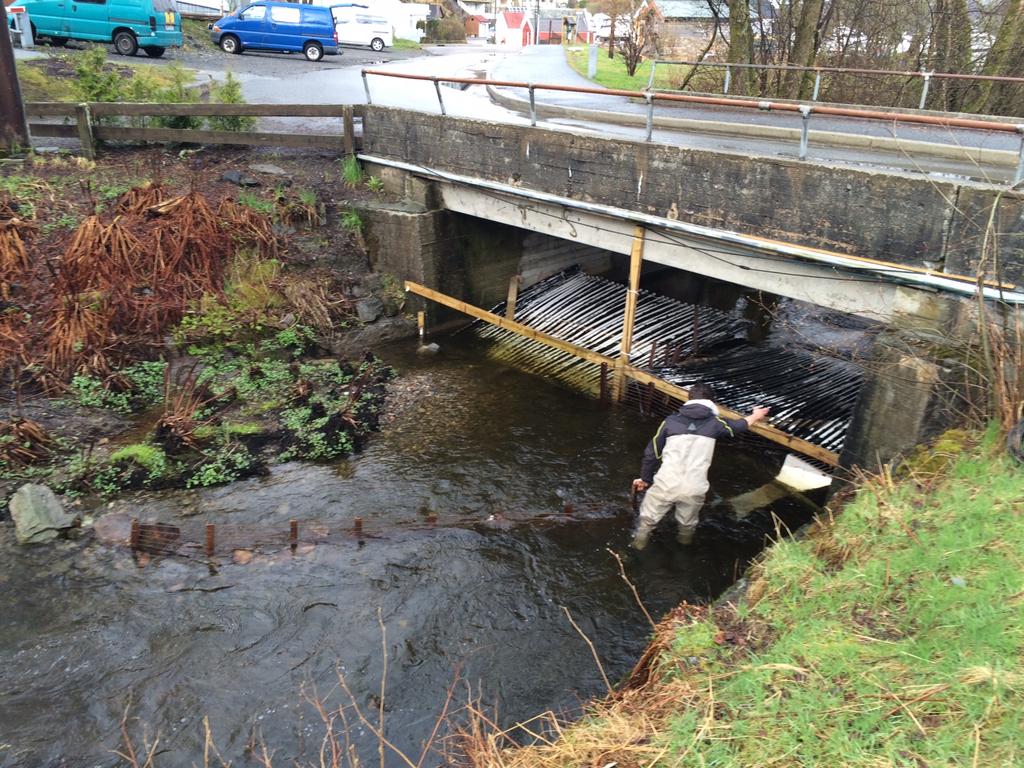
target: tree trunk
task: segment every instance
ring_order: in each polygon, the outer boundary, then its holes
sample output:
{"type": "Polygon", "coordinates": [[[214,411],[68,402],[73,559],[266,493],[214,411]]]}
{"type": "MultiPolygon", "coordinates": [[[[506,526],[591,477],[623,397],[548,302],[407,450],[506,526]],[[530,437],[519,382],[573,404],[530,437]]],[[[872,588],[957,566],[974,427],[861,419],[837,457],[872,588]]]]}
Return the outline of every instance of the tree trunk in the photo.
{"type": "MultiPolygon", "coordinates": [[[[1006,14],[985,60],[983,74],[997,76],[1007,74],[1013,62],[1011,54],[1019,51],[1024,42],[1024,2],[1020,0],[1009,0],[1006,14]]],[[[971,105],[971,111],[982,113],[994,111],[998,100],[995,96],[1006,89],[996,89],[991,81],[982,81],[977,96],[971,105]]]]}
{"type": "Polygon", "coordinates": [[[610,20],[609,37],[608,58],[613,59],[615,49],[616,15],[613,13],[610,20]]]}
{"type": "MultiPolygon", "coordinates": [[[[811,66],[814,62],[816,51],[816,41],[818,24],[823,8],[823,0],[803,0],[800,10],[793,47],[789,59],[789,64],[796,66],[811,66]]],[[[790,71],[787,75],[784,94],[787,98],[800,99],[803,84],[806,79],[803,73],[790,71]]]]}
{"type": "Polygon", "coordinates": [[[0,32],[0,94],[0,152],[10,152],[27,149],[30,145],[22,98],[8,26],[6,11],[6,5],[0,9],[0,23],[4,27],[0,32]]]}
{"type": "MultiPolygon", "coordinates": [[[[749,6],[748,0],[729,0],[729,32],[730,36],[727,62],[746,64],[752,63],[753,47],[750,25],[749,6]]],[[[732,92],[739,95],[751,95],[750,87],[752,70],[743,67],[733,69],[731,79],[732,92]]]]}
{"type": "MultiPolygon", "coordinates": [[[[932,48],[930,62],[931,71],[955,73],[967,72],[970,66],[971,49],[970,24],[966,0],[936,0],[933,18],[932,48]]],[[[939,78],[932,86],[928,106],[947,111],[960,111],[967,94],[967,85],[963,82],[939,78]]]]}

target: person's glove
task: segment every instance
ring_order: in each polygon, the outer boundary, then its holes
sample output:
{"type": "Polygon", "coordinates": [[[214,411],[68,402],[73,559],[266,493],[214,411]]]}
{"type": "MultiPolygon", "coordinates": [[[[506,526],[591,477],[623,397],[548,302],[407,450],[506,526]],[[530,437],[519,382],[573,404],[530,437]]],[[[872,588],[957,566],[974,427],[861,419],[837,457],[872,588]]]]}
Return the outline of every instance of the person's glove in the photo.
{"type": "Polygon", "coordinates": [[[638,478],[633,481],[632,486],[633,491],[638,493],[645,491],[649,488],[649,484],[642,479],[638,478]]]}

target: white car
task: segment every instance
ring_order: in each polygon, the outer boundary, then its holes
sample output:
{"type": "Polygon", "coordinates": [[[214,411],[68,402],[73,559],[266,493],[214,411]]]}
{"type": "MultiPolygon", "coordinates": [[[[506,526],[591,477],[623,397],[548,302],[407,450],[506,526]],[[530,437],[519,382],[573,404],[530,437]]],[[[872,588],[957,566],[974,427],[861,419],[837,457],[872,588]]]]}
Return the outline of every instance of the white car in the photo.
{"type": "Polygon", "coordinates": [[[372,14],[367,7],[355,5],[336,5],[331,7],[339,44],[366,46],[377,52],[393,46],[393,32],[390,22],[386,18],[372,14]]]}

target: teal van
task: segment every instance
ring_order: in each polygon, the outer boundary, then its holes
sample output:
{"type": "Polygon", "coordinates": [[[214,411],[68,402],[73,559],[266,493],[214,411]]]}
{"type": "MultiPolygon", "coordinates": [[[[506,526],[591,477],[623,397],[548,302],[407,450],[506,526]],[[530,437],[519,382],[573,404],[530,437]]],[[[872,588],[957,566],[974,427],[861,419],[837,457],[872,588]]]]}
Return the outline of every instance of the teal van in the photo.
{"type": "Polygon", "coordinates": [[[19,0],[18,5],[24,6],[28,12],[34,35],[48,38],[53,44],[62,45],[71,39],[112,43],[118,54],[134,56],[140,47],[148,56],[156,58],[163,55],[167,47],[180,47],[182,43],[181,19],[174,0],[19,0]]]}

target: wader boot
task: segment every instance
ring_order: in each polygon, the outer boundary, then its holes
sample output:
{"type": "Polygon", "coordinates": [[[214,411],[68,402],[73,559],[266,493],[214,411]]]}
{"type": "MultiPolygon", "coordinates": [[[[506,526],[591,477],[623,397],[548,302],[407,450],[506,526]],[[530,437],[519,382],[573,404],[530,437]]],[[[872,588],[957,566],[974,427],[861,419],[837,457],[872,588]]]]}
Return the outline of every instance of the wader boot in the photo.
{"type": "Polygon", "coordinates": [[[695,532],[695,528],[689,527],[679,527],[677,534],[677,541],[680,545],[687,546],[693,543],[695,532]]]}
{"type": "Polygon", "coordinates": [[[638,551],[645,549],[649,542],[650,536],[654,526],[645,525],[642,519],[638,524],[630,545],[634,549],[638,551]]]}

